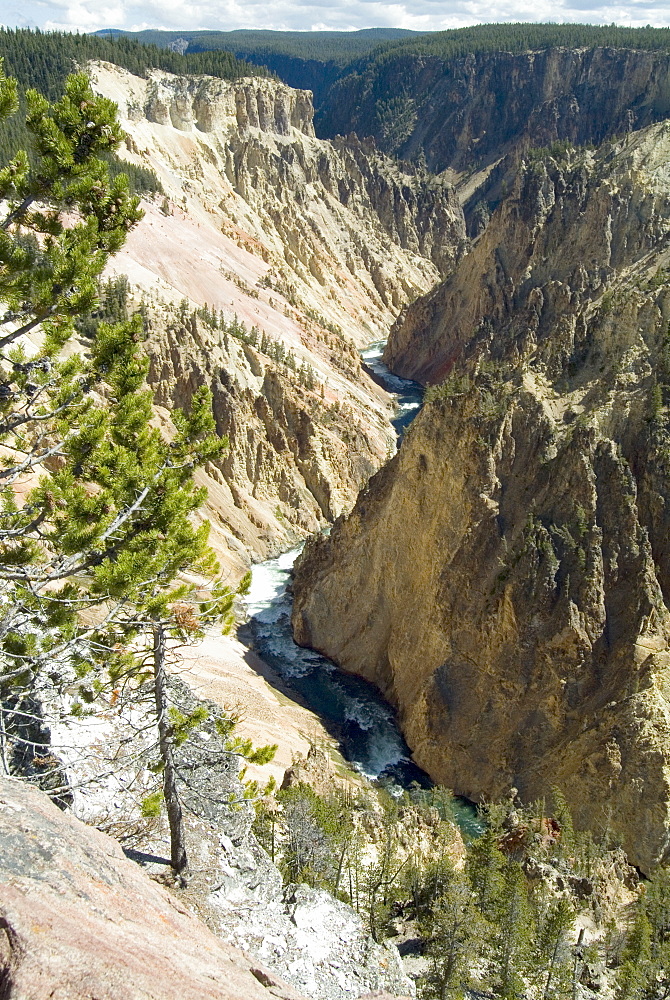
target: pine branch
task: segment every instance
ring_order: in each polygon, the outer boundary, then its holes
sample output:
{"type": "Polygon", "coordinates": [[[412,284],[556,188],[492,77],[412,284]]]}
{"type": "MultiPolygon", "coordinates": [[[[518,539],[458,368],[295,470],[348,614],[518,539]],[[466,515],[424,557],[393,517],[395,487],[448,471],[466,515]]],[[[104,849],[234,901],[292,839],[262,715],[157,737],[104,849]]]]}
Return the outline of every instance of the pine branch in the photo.
{"type": "MultiPolygon", "coordinates": [[[[45,434],[39,437],[34,445],[29,457],[22,463],[8,469],[0,470],[0,480],[9,478],[6,485],[12,485],[21,474],[38,465],[43,464],[45,460],[56,455],[63,455],[61,450],[66,440],[76,432],[70,431],[63,439],[42,453],[35,455],[35,450],[41,443],[47,435],[45,434]]],[[[13,450],[19,450],[14,447],[13,450]]],[[[0,579],[2,575],[0,571],[0,579]]]]}
{"type": "Polygon", "coordinates": [[[58,306],[55,304],[45,310],[40,311],[33,319],[16,330],[0,338],[0,349],[10,345],[21,336],[30,332],[47,319],[54,315],[57,311],[58,306]]]}
{"type": "MultiPolygon", "coordinates": [[[[26,409],[24,413],[5,423],[0,423],[0,435],[10,434],[19,427],[27,423],[34,423],[39,424],[45,422],[52,421],[61,414],[67,411],[78,396],[78,392],[73,392],[62,404],[55,409],[44,414],[35,414],[26,409]]],[[[54,381],[44,386],[40,387],[40,391],[34,394],[26,404],[27,407],[33,406],[37,401],[42,393],[55,385],[54,381]]]]}
{"type": "MultiPolygon", "coordinates": [[[[27,210],[37,199],[37,194],[33,193],[26,196],[21,204],[11,211],[0,224],[0,230],[5,231],[16,221],[25,214],[27,210]]],[[[42,192],[42,197],[48,196],[48,189],[42,192]]]]}

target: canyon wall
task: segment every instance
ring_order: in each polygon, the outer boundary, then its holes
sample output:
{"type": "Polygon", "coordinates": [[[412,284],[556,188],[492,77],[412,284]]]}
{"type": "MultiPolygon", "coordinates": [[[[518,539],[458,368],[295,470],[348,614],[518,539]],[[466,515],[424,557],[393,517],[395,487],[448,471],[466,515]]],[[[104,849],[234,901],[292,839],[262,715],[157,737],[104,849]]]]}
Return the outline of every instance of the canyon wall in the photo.
{"type": "Polygon", "coordinates": [[[212,327],[195,313],[183,314],[166,304],[147,313],[148,338],[145,347],[150,360],[149,382],[154,391],[159,416],[168,428],[173,408],[189,408],[192,395],[202,384],[211,388],[217,432],[229,441],[225,454],[196,473],[199,484],[207,487],[208,497],[203,513],[211,525],[210,543],[226,567],[237,577],[247,569],[249,558],[263,559],[319,530],[353,505],[358,492],[393,446],[383,392],[362,375],[355,350],[341,355],[340,365],[348,364],[348,392],[333,400],[322,397],[323,381],[308,381],[300,371],[235,337],[212,327]]]}
{"type": "Polygon", "coordinates": [[[579,826],[622,842],[630,858],[646,872],[670,857],[670,658],[668,654],[670,582],[668,470],[670,463],[670,126],[664,122],[593,152],[582,150],[530,157],[484,233],[446,282],[410,307],[392,334],[386,357],[400,373],[435,384],[395,459],[371,480],[349,517],[338,521],[330,537],[311,540],[295,572],[295,637],[377,684],[396,705],[414,758],[437,780],[473,799],[502,797],[514,786],[526,802],[562,789],[579,826]]]}
{"type": "Polygon", "coordinates": [[[381,148],[411,159],[424,154],[430,169],[469,172],[494,161],[524,135],[532,145],[543,146],[564,139],[581,144],[601,142],[606,136],[638,129],[670,114],[670,57],[667,52],[604,47],[556,48],[518,53],[499,51],[481,52],[450,58],[399,50],[365,64],[334,84],[318,117],[318,131],[325,136],[351,132],[374,136],[381,148]]]}
{"type": "Polygon", "coordinates": [[[218,257],[219,271],[226,270],[251,287],[252,313],[264,323],[268,309],[317,312],[361,345],[381,334],[402,304],[428,288],[454,264],[464,246],[464,218],[452,190],[444,180],[401,171],[393,161],[356,141],[331,143],[313,137],[311,94],[265,78],[228,82],[206,77],[179,77],[153,70],[146,81],[108,63],[91,66],[93,87],[116,101],[128,137],[120,155],[130,162],[154,169],[165,190],[162,243],[174,227],[201,229],[201,270],[189,286],[190,268],[188,249],[176,272],[149,257],[144,246],[153,215],[131,234],[116,267],[141,263],[195,302],[207,292],[203,279],[208,277],[210,306],[230,307],[230,288],[212,273],[212,257],[218,257]],[[233,243],[219,245],[221,233],[233,243]],[[207,237],[216,240],[207,250],[207,237]]]}
{"type": "Polygon", "coordinates": [[[395,163],[355,140],[328,142],[314,138],[311,94],[262,77],[231,82],[205,77],[181,77],[153,70],[145,80],[108,63],[90,67],[94,88],[117,102],[127,138],[119,153],[126,161],[154,170],[166,193],[143,203],[146,216],[111,263],[110,274],[126,274],[152,321],[147,348],[151,361],[150,382],[162,408],[187,405],[195,388],[205,382],[213,388],[216,425],[231,443],[226,457],[200,474],[209,491],[208,511],[216,552],[235,577],[241,575],[250,560],[277,554],[351,507],[360,487],[395,448],[388,396],[363,373],[356,349],[384,336],[401,308],[451,270],[466,244],[463,212],[446,181],[401,171],[395,163]],[[206,306],[225,320],[256,329],[255,346],[228,337],[192,314],[206,306]],[[291,367],[271,359],[263,339],[292,357],[291,367]]]}

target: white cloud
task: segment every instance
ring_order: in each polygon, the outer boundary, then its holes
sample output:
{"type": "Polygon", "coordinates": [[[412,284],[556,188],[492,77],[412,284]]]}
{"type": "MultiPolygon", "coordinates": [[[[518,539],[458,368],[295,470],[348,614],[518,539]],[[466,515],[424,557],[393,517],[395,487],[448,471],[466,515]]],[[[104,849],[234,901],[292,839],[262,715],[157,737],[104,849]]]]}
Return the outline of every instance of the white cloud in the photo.
{"type": "Polygon", "coordinates": [[[238,28],[271,28],[277,30],[349,30],[374,26],[389,26],[428,30],[437,30],[481,23],[508,21],[550,21],[601,24],[615,23],[631,26],[667,26],[670,22],[670,0],[634,0],[625,4],[592,0],[536,0],[532,5],[526,0],[453,0],[448,5],[442,0],[405,0],[399,3],[380,0],[239,0],[116,0],[102,6],[99,0],[27,0],[20,6],[2,12],[2,23],[8,26],[87,31],[110,27],[138,30],[150,27],[176,30],[188,28],[231,30],[238,28]]]}

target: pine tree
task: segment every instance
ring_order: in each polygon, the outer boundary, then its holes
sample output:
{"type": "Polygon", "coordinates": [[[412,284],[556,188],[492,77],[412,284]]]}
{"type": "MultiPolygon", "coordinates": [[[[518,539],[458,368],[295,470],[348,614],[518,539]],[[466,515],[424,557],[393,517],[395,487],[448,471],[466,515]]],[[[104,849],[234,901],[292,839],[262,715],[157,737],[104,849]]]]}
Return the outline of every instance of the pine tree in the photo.
{"type": "Polygon", "coordinates": [[[617,977],[617,999],[640,996],[666,1000],[670,995],[670,870],[661,867],[645,887],[645,891],[638,900],[636,917],[628,934],[617,977]]]}
{"type": "Polygon", "coordinates": [[[364,871],[363,886],[365,891],[370,932],[375,941],[381,942],[387,935],[399,877],[407,861],[399,861],[398,824],[398,803],[390,795],[382,799],[382,805],[384,809],[382,841],[377,852],[376,860],[364,871]]]}
{"type": "Polygon", "coordinates": [[[561,860],[565,860],[574,850],[575,844],[575,836],[572,816],[564,794],[557,786],[552,789],[552,795],[554,803],[554,814],[559,824],[560,834],[555,850],[557,855],[561,860]]]}
{"type": "Polygon", "coordinates": [[[651,941],[652,927],[646,915],[642,910],[637,916],[628,936],[617,976],[616,991],[616,1000],[642,1000],[647,994],[647,988],[650,984],[652,968],[650,960],[651,954],[651,941]]]}
{"type": "MultiPolygon", "coordinates": [[[[5,215],[0,222],[0,298],[7,308],[0,322],[0,350],[4,350],[40,324],[45,336],[45,353],[52,354],[74,333],[73,318],[90,312],[96,300],[98,278],[111,254],[121,248],[129,230],[141,219],[137,198],[130,197],[127,180],[123,174],[110,181],[107,163],[99,156],[116,148],[122,137],[113,102],[94,95],[84,74],[69,77],[63,97],[52,105],[35,91],[27,91],[27,125],[36,153],[32,166],[24,150],[0,170],[0,200],[6,203],[5,215]]],[[[6,116],[17,108],[16,87],[1,78],[0,114],[6,116]]]]}
{"type": "Polygon", "coordinates": [[[525,994],[525,986],[521,975],[527,963],[531,940],[532,926],[528,895],[528,888],[522,868],[517,862],[508,860],[502,872],[501,893],[495,901],[495,911],[493,943],[493,958],[495,970],[494,981],[495,995],[503,1000],[522,1000],[525,994]]]}
{"type": "Polygon", "coordinates": [[[502,890],[502,875],[505,859],[499,848],[496,836],[491,827],[487,827],[483,835],[472,843],[467,860],[467,871],[470,882],[475,893],[480,911],[486,918],[491,919],[495,916],[495,907],[502,890]]]}
{"type": "Polygon", "coordinates": [[[475,905],[474,895],[466,880],[454,870],[453,866],[445,856],[442,868],[442,891],[431,907],[427,952],[430,962],[429,970],[424,978],[422,997],[444,1000],[451,998],[458,1000],[464,996],[464,991],[471,981],[473,967],[482,945],[486,925],[475,905]]]}
{"type": "MultiPolygon", "coordinates": [[[[152,397],[145,383],[148,361],[137,353],[143,334],[141,315],[116,323],[96,323],[87,330],[93,337],[86,356],[74,353],[64,360],[58,352],[73,335],[75,323],[95,305],[101,271],[141,216],[122,175],[111,181],[100,154],[115,149],[121,137],[114,104],[93,94],[84,75],[69,77],[64,96],[53,104],[29,91],[27,126],[34,139],[35,156],[20,153],[0,171],[0,197],[7,207],[0,225],[0,298],[7,306],[0,327],[0,442],[3,446],[0,473],[0,758],[9,771],[7,748],[12,723],[46,684],[78,694],[73,711],[115,689],[132,697],[147,675],[144,651],[149,652],[166,803],[171,831],[173,867],[180,872],[187,864],[174,756],[181,733],[198,719],[175,721],[167,700],[166,653],[170,634],[184,634],[183,602],[187,601],[197,627],[230,617],[233,593],[219,582],[212,585],[207,599],[195,603],[192,586],[173,582],[185,568],[210,578],[218,570],[207,544],[208,525],[195,527],[191,518],[206,496],[193,482],[193,470],[226,447],[216,435],[208,389],[195,392],[188,412],[173,413],[174,433],[168,442],[152,424],[152,397]],[[24,338],[34,331],[35,342],[29,356],[24,338]]],[[[0,117],[15,112],[16,85],[0,76],[0,117]]],[[[231,751],[250,756],[232,740],[231,751]]]]}
{"type": "Polygon", "coordinates": [[[566,899],[553,900],[539,899],[537,925],[530,962],[531,972],[535,970],[541,993],[542,1000],[556,1000],[572,994],[572,952],[569,946],[569,935],[574,925],[575,913],[573,908],[566,899]]]}

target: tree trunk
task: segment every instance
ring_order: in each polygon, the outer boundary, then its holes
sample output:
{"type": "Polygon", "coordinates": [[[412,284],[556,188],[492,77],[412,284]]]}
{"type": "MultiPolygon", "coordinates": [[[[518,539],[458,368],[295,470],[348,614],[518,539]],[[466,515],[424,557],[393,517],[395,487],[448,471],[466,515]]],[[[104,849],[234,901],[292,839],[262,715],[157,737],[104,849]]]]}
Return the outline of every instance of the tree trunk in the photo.
{"type": "Polygon", "coordinates": [[[336,875],[334,892],[336,893],[338,889],[343,867],[344,861],[348,848],[348,844],[345,840],[339,859],[338,867],[336,875]]]}
{"type": "Polygon", "coordinates": [[[4,715],[4,707],[2,701],[0,701],[0,762],[2,765],[3,772],[6,776],[10,776],[10,772],[6,750],[6,733],[4,715]]]}
{"type": "Polygon", "coordinates": [[[166,655],[166,637],[164,623],[156,622],[153,626],[153,654],[155,689],[155,696],[160,755],[163,766],[163,791],[169,823],[171,843],[171,864],[176,873],[182,873],[188,865],[185,843],[183,816],[176,780],[176,770],[174,762],[174,750],[168,713],[166,671],[165,665],[166,655]]]}

